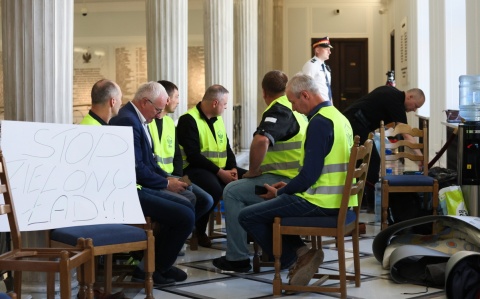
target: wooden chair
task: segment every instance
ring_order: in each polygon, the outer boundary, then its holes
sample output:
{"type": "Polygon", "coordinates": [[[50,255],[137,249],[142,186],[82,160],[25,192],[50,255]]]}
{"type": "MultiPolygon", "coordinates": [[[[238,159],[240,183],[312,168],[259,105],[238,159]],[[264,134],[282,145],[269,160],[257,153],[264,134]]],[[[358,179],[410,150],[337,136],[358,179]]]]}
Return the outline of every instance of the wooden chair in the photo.
{"type": "Polygon", "coordinates": [[[274,262],[270,260],[268,255],[265,253],[263,253],[259,245],[254,241],[253,244],[254,249],[253,264],[253,272],[255,273],[259,273],[261,269],[261,267],[272,267],[274,266],[274,262]]]}
{"type": "MultiPolygon", "coordinates": [[[[154,260],[155,256],[152,226],[149,218],[147,216],[145,225],[134,225],[112,224],[93,225],[63,228],[57,229],[50,231],[50,246],[72,246],[77,238],[89,238],[93,240],[93,255],[96,257],[104,255],[103,281],[95,283],[95,287],[103,287],[103,292],[106,296],[112,293],[112,287],[129,288],[145,288],[146,299],[154,299],[153,294],[153,280],[152,276],[155,268],[154,260]],[[113,254],[130,252],[133,251],[143,251],[145,268],[145,282],[137,282],[125,280],[133,270],[134,267],[128,265],[122,266],[113,265],[113,254]],[[112,282],[114,275],[118,278],[112,282]]],[[[95,267],[97,276],[98,278],[99,267],[95,267]]]]}
{"type": "Polygon", "coordinates": [[[1,180],[0,191],[3,196],[5,204],[0,204],[0,215],[7,215],[11,235],[12,245],[12,249],[4,254],[0,255],[0,269],[13,271],[14,287],[14,291],[17,297],[21,299],[22,271],[43,272],[47,272],[47,285],[47,298],[53,299],[55,294],[54,291],[54,274],[58,271],[60,278],[60,298],[65,299],[69,299],[72,297],[71,280],[71,270],[79,267],[79,277],[80,287],[79,298],[93,298],[93,292],[92,287],[94,282],[93,255],[92,239],[76,239],[73,248],[25,248],[22,246],[21,235],[16,217],[14,204],[11,192],[6,165],[2,152],[0,150],[0,182],[1,180]]]}
{"type": "MultiPolygon", "coordinates": [[[[252,269],[254,273],[260,273],[261,269],[261,267],[269,267],[273,268],[274,266],[274,261],[270,258],[268,254],[264,253],[260,247],[257,242],[253,241],[253,245],[254,253],[252,261],[253,263],[253,267],[252,269]]],[[[308,236],[302,236],[302,239],[306,242],[310,242],[313,249],[314,248],[318,248],[322,246],[321,241],[322,240],[318,241],[316,237],[308,236]]],[[[332,242],[327,242],[330,243],[332,242]]]]}
{"type": "MultiPolygon", "coordinates": [[[[344,185],[341,205],[338,216],[326,217],[288,217],[284,218],[276,217],[273,226],[273,252],[275,259],[275,273],[273,283],[273,295],[281,295],[282,290],[290,291],[311,292],[336,292],[341,294],[341,298],[346,298],[347,294],[346,286],[348,280],[355,281],[356,287],[360,287],[359,233],[359,214],[373,142],[370,138],[361,146],[359,146],[359,137],[355,136],[350,158],[348,164],[347,176],[344,185]],[[319,242],[322,236],[327,236],[336,238],[337,249],[339,268],[339,274],[326,274],[316,273],[312,278],[319,278],[315,283],[305,286],[283,284],[280,273],[281,269],[280,258],[282,254],[282,239],[283,235],[304,235],[316,237],[319,242]],[[354,270],[354,275],[346,275],[345,243],[344,237],[352,235],[354,270]],[[328,279],[332,279],[339,280],[339,285],[324,286],[320,285],[328,279]],[[358,200],[358,206],[353,207],[349,207],[349,201],[351,196],[357,196],[358,200]]],[[[316,245],[320,246],[321,242],[316,245]]]]}
{"type": "MultiPolygon", "coordinates": [[[[222,217],[221,207],[221,203],[220,200],[217,204],[217,209],[211,212],[209,216],[209,220],[207,226],[207,236],[212,240],[218,238],[226,238],[226,234],[222,232],[216,232],[214,228],[215,228],[215,224],[220,225],[221,225],[222,217]]],[[[195,229],[192,233],[191,237],[185,242],[190,245],[190,250],[194,251],[198,250],[198,238],[196,234],[195,229]]]]}
{"type": "MultiPolygon", "coordinates": [[[[382,195],[381,230],[385,229],[388,225],[387,219],[388,215],[389,199],[389,193],[400,192],[417,192],[432,193],[432,200],[433,214],[437,215],[438,199],[438,189],[439,191],[438,181],[428,175],[428,154],[429,150],[428,145],[428,130],[426,121],[424,119],[422,130],[410,126],[406,124],[401,123],[393,127],[386,129],[382,120],[380,124],[380,144],[382,195]],[[423,175],[386,175],[387,162],[395,162],[401,159],[407,159],[416,162],[420,161],[423,162],[423,175]],[[404,133],[408,134],[419,139],[419,141],[413,143],[406,140],[400,140],[394,143],[387,143],[385,138],[397,136],[404,133]],[[419,149],[424,155],[416,155],[411,153],[411,149],[419,149]],[[387,155],[385,149],[389,149],[393,152],[387,155]]],[[[427,205],[427,193],[424,197],[425,201],[424,204],[427,205]]]]}
{"type": "Polygon", "coordinates": [[[214,228],[215,224],[220,225],[221,225],[222,221],[221,203],[222,199],[217,203],[217,208],[216,212],[215,210],[210,213],[209,220],[207,228],[207,234],[210,239],[222,238],[226,238],[226,234],[222,232],[216,232],[214,228]]]}

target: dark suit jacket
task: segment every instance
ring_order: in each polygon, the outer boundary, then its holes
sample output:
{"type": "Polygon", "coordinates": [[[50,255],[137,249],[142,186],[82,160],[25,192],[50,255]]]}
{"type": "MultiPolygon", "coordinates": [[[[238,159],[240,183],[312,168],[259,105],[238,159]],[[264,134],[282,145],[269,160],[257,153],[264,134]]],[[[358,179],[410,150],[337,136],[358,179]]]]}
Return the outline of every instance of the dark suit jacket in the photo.
{"type": "Polygon", "coordinates": [[[138,184],[148,188],[157,189],[162,189],[167,188],[168,182],[167,178],[167,173],[160,168],[154,158],[153,152],[142,124],[132,103],[130,102],[119,110],[118,115],[112,118],[109,123],[110,125],[125,126],[131,126],[133,130],[135,159],[136,180],[138,184]]]}

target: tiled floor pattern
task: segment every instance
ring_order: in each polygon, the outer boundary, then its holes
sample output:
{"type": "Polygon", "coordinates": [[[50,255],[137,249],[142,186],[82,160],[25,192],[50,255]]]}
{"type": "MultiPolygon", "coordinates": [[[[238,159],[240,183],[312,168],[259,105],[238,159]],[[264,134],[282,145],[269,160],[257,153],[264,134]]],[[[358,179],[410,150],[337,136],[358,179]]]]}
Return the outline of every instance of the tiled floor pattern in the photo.
{"type": "MultiPolygon", "coordinates": [[[[215,298],[224,299],[263,298],[273,298],[272,293],[273,268],[262,268],[260,273],[256,274],[251,271],[247,273],[221,273],[211,263],[212,259],[225,254],[226,239],[215,239],[213,248],[207,249],[200,246],[198,251],[190,251],[186,245],[186,255],[177,259],[177,266],[187,272],[189,277],[186,281],[167,288],[153,290],[155,298],[169,299],[180,298],[215,298]]],[[[376,234],[380,231],[379,224],[372,223],[374,214],[361,213],[361,221],[367,222],[367,233],[361,236],[360,246],[361,256],[361,268],[362,278],[361,287],[357,288],[352,284],[348,285],[348,298],[374,299],[421,298],[446,298],[442,289],[436,289],[408,284],[398,284],[389,279],[389,270],[384,270],[372,254],[371,245],[376,234]]],[[[336,260],[337,256],[333,245],[324,245],[325,261],[320,267],[327,271],[339,269],[336,260]]],[[[304,298],[339,298],[339,294],[299,293],[283,297],[304,298]]],[[[131,290],[125,290],[129,298],[139,299],[144,298],[143,291],[135,292],[131,290]]],[[[353,260],[347,255],[347,267],[350,272],[353,268],[353,260]]],[[[282,274],[282,278],[286,282],[287,269],[282,274]]],[[[352,252],[351,246],[347,243],[346,247],[347,251],[352,252]]],[[[327,280],[326,284],[335,282],[327,280]]]]}

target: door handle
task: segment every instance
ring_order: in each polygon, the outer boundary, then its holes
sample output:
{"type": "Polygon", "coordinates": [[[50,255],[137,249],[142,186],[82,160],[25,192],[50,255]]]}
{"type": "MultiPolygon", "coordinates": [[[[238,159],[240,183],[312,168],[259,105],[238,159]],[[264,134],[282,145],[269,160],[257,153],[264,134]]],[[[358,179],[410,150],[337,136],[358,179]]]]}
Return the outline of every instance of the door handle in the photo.
{"type": "Polygon", "coordinates": [[[341,97],[341,101],[346,101],[348,99],[345,97],[341,97]]]}

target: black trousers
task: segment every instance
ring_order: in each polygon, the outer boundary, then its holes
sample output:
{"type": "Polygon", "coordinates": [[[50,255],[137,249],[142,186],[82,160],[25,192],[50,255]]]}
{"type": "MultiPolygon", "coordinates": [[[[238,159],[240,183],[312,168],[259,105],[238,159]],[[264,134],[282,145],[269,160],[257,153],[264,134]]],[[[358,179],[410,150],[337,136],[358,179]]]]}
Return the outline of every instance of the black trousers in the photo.
{"type": "MultiPolygon", "coordinates": [[[[379,179],[379,174],[381,161],[379,153],[375,145],[374,144],[372,150],[365,188],[364,196],[364,200],[369,208],[374,208],[374,197],[375,183],[377,183],[379,179]]],[[[360,138],[360,143],[363,144],[367,140],[368,136],[372,131],[359,121],[352,115],[347,114],[349,115],[345,115],[350,122],[354,135],[358,135],[360,138]]]]}
{"type": "MultiPolygon", "coordinates": [[[[381,163],[380,156],[375,146],[373,146],[372,151],[367,178],[367,185],[374,186],[376,182],[377,182],[379,178],[380,164],[381,163]]],[[[349,121],[351,125],[354,135],[358,135],[360,138],[360,143],[363,144],[367,140],[368,136],[372,131],[367,127],[360,121],[355,117],[354,113],[346,113],[345,116],[349,121]]]]}

